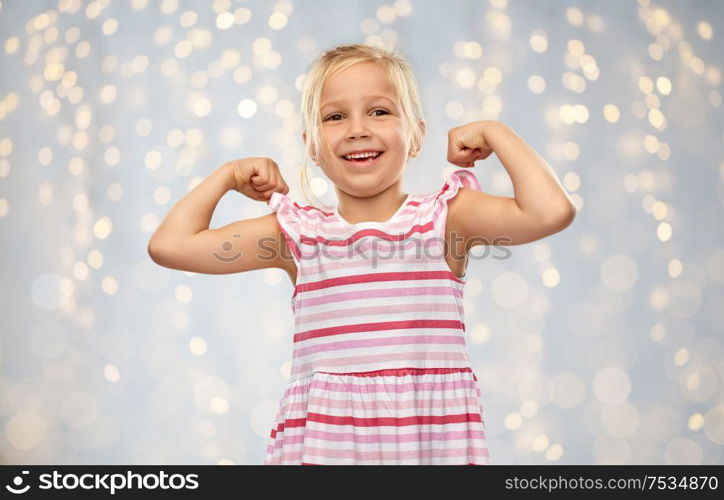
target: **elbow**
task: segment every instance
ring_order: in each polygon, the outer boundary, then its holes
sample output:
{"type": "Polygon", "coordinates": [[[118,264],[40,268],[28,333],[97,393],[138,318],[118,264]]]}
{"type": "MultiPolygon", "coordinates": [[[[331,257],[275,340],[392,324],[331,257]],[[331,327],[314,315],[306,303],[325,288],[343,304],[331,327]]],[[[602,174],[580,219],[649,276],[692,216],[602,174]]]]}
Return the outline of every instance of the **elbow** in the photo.
{"type": "Polygon", "coordinates": [[[558,232],[568,227],[574,220],[577,214],[577,209],[574,203],[570,199],[560,209],[554,212],[554,214],[549,216],[546,222],[545,226],[549,228],[553,232],[558,232]]]}
{"type": "Polygon", "coordinates": [[[154,236],[150,240],[147,247],[147,252],[150,257],[152,261],[161,266],[166,267],[168,253],[167,249],[168,247],[164,242],[160,241],[158,237],[154,236]]]}

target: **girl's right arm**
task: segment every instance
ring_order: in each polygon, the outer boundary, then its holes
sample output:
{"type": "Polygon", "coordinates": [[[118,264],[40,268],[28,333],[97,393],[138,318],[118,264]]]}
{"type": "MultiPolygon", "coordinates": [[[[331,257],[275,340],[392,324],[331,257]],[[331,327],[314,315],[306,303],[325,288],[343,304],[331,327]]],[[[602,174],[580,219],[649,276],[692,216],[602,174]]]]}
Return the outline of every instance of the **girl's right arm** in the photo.
{"type": "Polygon", "coordinates": [[[172,207],[149,241],[148,252],[153,261],[162,266],[180,270],[210,274],[226,274],[273,267],[284,269],[294,281],[296,266],[288,252],[279,226],[274,213],[255,218],[238,221],[216,229],[209,229],[210,219],[219,200],[228,191],[237,190],[251,198],[260,201],[268,201],[275,190],[287,194],[288,188],[281,176],[277,164],[267,158],[248,158],[225,163],[206,178],[172,207]]]}

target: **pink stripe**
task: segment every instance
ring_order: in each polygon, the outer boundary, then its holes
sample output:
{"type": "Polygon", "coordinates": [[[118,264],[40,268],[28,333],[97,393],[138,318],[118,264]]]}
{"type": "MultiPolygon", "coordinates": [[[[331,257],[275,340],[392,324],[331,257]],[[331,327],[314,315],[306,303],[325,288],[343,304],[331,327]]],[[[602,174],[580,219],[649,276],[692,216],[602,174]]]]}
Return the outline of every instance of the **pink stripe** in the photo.
{"type": "Polygon", "coordinates": [[[289,415],[299,412],[306,413],[308,406],[330,412],[334,409],[364,411],[401,411],[414,409],[428,411],[435,409],[466,407],[480,410],[479,399],[470,395],[466,397],[454,397],[446,398],[442,393],[435,398],[420,398],[414,395],[409,399],[356,400],[338,399],[312,396],[308,396],[307,400],[296,400],[290,404],[288,400],[279,408],[279,415],[289,415]]]}
{"type": "Polygon", "coordinates": [[[436,441],[444,441],[468,439],[485,439],[485,431],[469,429],[460,431],[438,432],[412,432],[397,434],[388,434],[384,433],[364,435],[346,432],[336,433],[306,428],[303,434],[291,435],[285,435],[283,440],[277,440],[272,448],[275,452],[283,446],[303,443],[307,439],[316,439],[332,442],[350,442],[356,444],[375,444],[392,443],[403,444],[418,441],[422,443],[428,443],[436,441]]]}
{"type": "Polygon", "coordinates": [[[374,451],[364,452],[353,450],[344,449],[338,450],[306,446],[304,447],[304,456],[318,456],[328,458],[348,458],[359,460],[373,461],[378,462],[384,460],[394,460],[438,458],[459,457],[488,457],[488,450],[484,448],[478,448],[466,446],[462,448],[427,449],[425,448],[401,451],[374,451]]]}
{"type": "Polygon", "coordinates": [[[333,319],[370,315],[368,316],[376,316],[388,314],[395,314],[419,312],[427,312],[431,313],[448,312],[459,313],[457,304],[431,303],[412,303],[384,306],[375,306],[359,307],[341,308],[318,313],[303,314],[298,317],[297,325],[305,323],[327,321],[333,319]]]}
{"type": "MultiPolygon", "coordinates": [[[[330,303],[338,303],[343,301],[358,300],[369,298],[392,297],[412,296],[421,295],[427,296],[436,295],[449,296],[451,293],[451,287],[422,287],[375,289],[360,291],[329,293],[328,295],[324,295],[308,298],[301,298],[297,299],[297,307],[310,307],[330,303]]],[[[452,293],[457,297],[463,297],[463,290],[460,288],[453,288],[452,293]]]]}
{"type": "Polygon", "coordinates": [[[341,351],[358,348],[388,346],[413,344],[420,345],[443,344],[450,344],[465,345],[465,338],[458,334],[450,335],[424,335],[402,336],[333,342],[296,349],[294,351],[293,358],[299,358],[320,352],[341,351]]]}
{"type": "Polygon", "coordinates": [[[294,343],[302,342],[310,339],[353,333],[390,330],[425,328],[454,329],[459,329],[464,330],[464,326],[459,320],[429,320],[423,319],[417,320],[414,319],[410,320],[379,322],[375,322],[356,324],[350,324],[309,330],[295,334],[293,338],[294,343]]]}
{"type": "Polygon", "coordinates": [[[374,266],[412,263],[420,265],[425,264],[438,264],[444,260],[443,256],[431,257],[429,252],[435,252],[431,246],[419,249],[419,257],[417,253],[419,245],[414,240],[410,240],[403,246],[395,247],[395,253],[391,256],[379,246],[372,244],[363,246],[370,248],[355,247],[355,252],[352,256],[347,252],[337,254],[331,251],[318,255],[316,259],[307,259],[301,268],[299,275],[309,279],[323,273],[331,273],[337,271],[346,271],[359,268],[374,268],[374,266]],[[373,249],[378,253],[370,253],[373,249]],[[363,258],[355,258],[359,255],[363,258]]]}
{"type": "Polygon", "coordinates": [[[456,281],[463,282],[460,278],[458,278],[449,270],[443,271],[407,271],[359,274],[332,278],[318,281],[298,284],[296,288],[299,292],[316,290],[339,286],[364,283],[393,281],[439,280],[448,279],[456,281]]]}

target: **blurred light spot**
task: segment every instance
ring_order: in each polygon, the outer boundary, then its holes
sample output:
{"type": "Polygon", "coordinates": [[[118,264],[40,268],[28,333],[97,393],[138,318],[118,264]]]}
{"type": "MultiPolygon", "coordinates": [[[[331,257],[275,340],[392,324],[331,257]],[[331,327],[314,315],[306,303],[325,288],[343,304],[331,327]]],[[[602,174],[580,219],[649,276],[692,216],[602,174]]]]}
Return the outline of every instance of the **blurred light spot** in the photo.
{"type": "Polygon", "coordinates": [[[190,339],[189,344],[189,348],[192,354],[199,356],[204,355],[207,351],[207,344],[205,340],[201,337],[195,336],[190,339]]]}
{"type": "Polygon", "coordinates": [[[268,23],[271,28],[275,30],[281,30],[287,25],[288,19],[286,15],[280,12],[273,12],[269,18],[268,23]]]}
{"type": "Polygon", "coordinates": [[[624,401],[618,404],[608,404],[604,406],[601,415],[601,422],[606,431],[613,436],[621,438],[632,436],[639,430],[639,415],[638,411],[629,401],[624,401]]]}
{"type": "Polygon", "coordinates": [[[285,380],[289,380],[291,377],[292,368],[292,364],[290,361],[286,361],[280,365],[280,374],[285,380]]]}
{"type": "Polygon", "coordinates": [[[194,11],[188,10],[183,12],[179,18],[179,24],[185,28],[189,28],[195,25],[198,19],[198,15],[194,11]]]}
{"type": "Polygon", "coordinates": [[[527,83],[530,90],[535,94],[542,94],[546,88],[546,84],[545,80],[542,76],[538,75],[531,75],[528,79],[527,83]]]}
{"type": "Polygon", "coordinates": [[[539,53],[543,53],[547,50],[548,46],[548,41],[547,36],[544,32],[536,31],[531,36],[529,39],[529,45],[533,51],[539,53]]]}
{"type": "Polygon", "coordinates": [[[713,29],[710,23],[706,21],[701,21],[697,23],[697,32],[701,38],[708,41],[713,38],[713,29]]]}
{"type": "Polygon", "coordinates": [[[388,5],[383,5],[378,8],[376,12],[376,16],[382,23],[386,23],[388,24],[394,22],[397,14],[395,10],[392,6],[388,5]]]}
{"type": "Polygon", "coordinates": [[[217,396],[217,397],[212,398],[210,407],[213,413],[219,414],[223,414],[227,412],[229,408],[229,404],[227,398],[217,396]]]}
{"type": "Polygon", "coordinates": [[[549,439],[547,435],[542,434],[534,437],[531,443],[531,447],[534,451],[541,452],[545,451],[549,444],[549,439]]]}
{"type": "Polygon", "coordinates": [[[470,333],[471,341],[475,344],[482,344],[488,341],[491,335],[490,330],[488,326],[484,324],[478,323],[472,329],[470,333]]]}
{"type": "Polygon", "coordinates": [[[724,406],[718,405],[706,411],[704,415],[704,432],[708,439],[714,443],[721,446],[724,445],[724,406]]]}
{"type": "Polygon", "coordinates": [[[679,385],[683,394],[688,400],[700,403],[706,402],[714,397],[718,388],[718,378],[716,372],[705,366],[701,366],[694,367],[689,367],[683,370],[679,378],[679,385]]]}
{"type": "Polygon", "coordinates": [[[0,217],[6,217],[10,211],[10,202],[4,198],[0,198],[0,217]]]}
{"type": "Polygon", "coordinates": [[[584,15],[582,11],[577,7],[570,7],[566,9],[565,14],[566,19],[571,25],[576,26],[581,26],[584,21],[584,15]]]}
{"type": "Polygon", "coordinates": [[[187,285],[178,285],[175,290],[175,297],[178,302],[183,303],[189,303],[192,298],[192,292],[191,288],[187,285]]]}
{"type": "Polygon", "coordinates": [[[599,274],[604,285],[610,289],[619,292],[631,289],[636,283],[638,279],[638,267],[635,261],[627,255],[621,254],[616,254],[605,259],[601,266],[599,274]]]}
{"type": "Polygon", "coordinates": [[[9,443],[15,448],[19,450],[30,450],[38,446],[42,441],[45,436],[47,428],[46,424],[42,418],[36,413],[32,411],[20,411],[10,417],[5,425],[5,433],[9,443]]]}
{"type": "Polygon", "coordinates": [[[603,109],[603,113],[604,119],[610,123],[616,123],[620,118],[620,112],[617,106],[610,104],[606,104],[603,109]]]}
{"type": "Polygon", "coordinates": [[[85,262],[80,261],[73,264],[73,274],[76,278],[80,280],[84,280],[88,278],[89,272],[89,268],[85,262]]]}
{"type": "Polygon", "coordinates": [[[101,286],[105,294],[111,295],[115,295],[118,290],[118,285],[116,279],[112,276],[107,276],[103,278],[101,286]]]}
{"type": "Polygon", "coordinates": [[[701,413],[697,412],[690,416],[687,425],[689,430],[694,431],[698,431],[702,429],[704,425],[704,417],[701,413]]]}
{"type": "Polygon", "coordinates": [[[627,374],[619,368],[615,367],[607,367],[598,371],[595,375],[593,381],[593,391],[596,396],[601,402],[612,405],[623,402],[629,395],[631,388],[630,380],[627,374]]]}
{"type": "Polygon", "coordinates": [[[566,160],[573,161],[577,159],[580,154],[580,150],[579,146],[575,143],[571,141],[568,141],[563,144],[562,152],[563,156],[566,160]]]}
{"type": "Polygon", "coordinates": [[[140,137],[146,137],[150,134],[153,129],[153,123],[147,118],[142,118],[136,122],[136,134],[140,137]]]}
{"type": "Polygon", "coordinates": [[[563,184],[565,188],[569,191],[576,191],[580,188],[581,182],[579,175],[573,172],[567,172],[563,177],[563,184]]]}
{"type": "Polygon", "coordinates": [[[117,383],[120,379],[120,372],[117,366],[112,364],[109,364],[104,367],[103,373],[106,380],[112,383],[117,383]]]}
{"type": "Polygon", "coordinates": [[[660,324],[656,324],[651,328],[650,332],[650,336],[651,340],[655,342],[659,342],[663,340],[665,336],[665,330],[664,326],[660,324]]]}
{"type": "Polygon", "coordinates": [[[235,22],[236,18],[232,13],[228,12],[221,12],[216,18],[216,27],[222,30],[229,29],[235,22]]]}
{"type": "Polygon", "coordinates": [[[254,100],[246,98],[239,102],[237,109],[238,114],[243,118],[251,118],[256,112],[257,106],[254,100]]]}
{"type": "Polygon", "coordinates": [[[523,421],[522,417],[519,413],[515,412],[513,413],[509,413],[504,419],[503,423],[505,428],[509,430],[518,430],[521,426],[523,421]]]}
{"type": "Polygon", "coordinates": [[[673,231],[672,227],[669,223],[665,222],[661,222],[657,227],[657,231],[656,232],[658,237],[660,241],[665,242],[671,239],[673,231]]]}
{"type": "Polygon", "coordinates": [[[252,16],[252,12],[248,8],[240,7],[234,11],[234,17],[235,23],[240,25],[246,23],[250,20],[252,16]]]}
{"type": "Polygon", "coordinates": [[[549,267],[549,268],[545,270],[541,276],[544,285],[549,288],[552,288],[559,284],[561,280],[561,275],[559,274],[557,269],[553,267],[549,267]]]}
{"type": "Polygon", "coordinates": [[[144,163],[146,167],[152,170],[156,169],[160,166],[162,161],[162,157],[160,152],[156,150],[152,150],[147,153],[144,158],[144,163]]]}
{"type": "MultiPolygon", "coordinates": [[[[227,383],[218,377],[208,376],[200,379],[194,384],[194,402],[199,409],[208,413],[223,413],[224,411],[219,412],[215,410],[222,410],[225,406],[224,402],[228,401],[230,395],[230,391],[227,383]]],[[[228,409],[228,402],[226,406],[228,409]]]]}
{"type": "Polygon", "coordinates": [[[682,366],[687,362],[689,357],[688,354],[688,350],[685,348],[680,348],[675,352],[674,357],[674,364],[677,366],[682,366]]]}
{"type": "Polygon", "coordinates": [[[546,459],[550,461],[556,461],[563,457],[563,447],[559,444],[552,445],[546,450],[545,455],[546,459]]]}
{"type": "Polygon", "coordinates": [[[102,240],[107,238],[110,234],[112,230],[112,223],[110,217],[102,217],[93,225],[93,232],[96,237],[97,238],[102,240]]]}
{"type": "Polygon", "coordinates": [[[663,95],[669,95],[672,90],[672,85],[671,80],[664,76],[659,76],[656,81],[656,86],[659,92],[663,95]]]}
{"type": "Polygon", "coordinates": [[[312,193],[315,197],[321,197],[325,195],[329,189],[328,181],[324,178],[314,176],[310,181],[310,185],[312,193]]]}
{"type": "Polygon", "coordinates": [[[19,46],[19,39],[16,37],[11,37],[6,40],[4,47],[6,54],[11,55],[15,53],[18,50],[19,46]]]}
{"type": "Polygon", "coordinates": [[[118,20],[112,18],[106,19],[103,23],[102,30],[104,35],[109,36],[115,33],[118,29],[118,20]]]}
{"type": "Polygon", "coordinates": [[[168,187],[164,186],[158,186],[154,191],[153,198],[156,203],[160,205],[166,205],[170,200],[171,193],[168,187]]]}

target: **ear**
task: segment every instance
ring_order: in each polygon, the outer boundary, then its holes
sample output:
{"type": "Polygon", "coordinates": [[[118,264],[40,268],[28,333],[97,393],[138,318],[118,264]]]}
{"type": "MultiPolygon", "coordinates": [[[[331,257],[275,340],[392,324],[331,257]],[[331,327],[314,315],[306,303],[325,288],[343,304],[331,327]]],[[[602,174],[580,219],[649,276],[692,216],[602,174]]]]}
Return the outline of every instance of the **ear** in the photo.
{"type": "MultiPolygon", "coordinates": [[[[305,145],[305,151],[307,148],[307,135],[305,130],[302,134],[302,138],[305,145]]],[[[314,157],[315,156],[310,154],[316,166],[317,163],[317,159],[314,157]]]]}
{"type": "Polygon", "coordinates": [[[425,137],[426,129],[426,123],[424,119],[421,119],[417,122],[421,132],[420,143],[418,144],[411,144],[411,150],[409,156],[414,157],[418,155],[425,137]]]}

